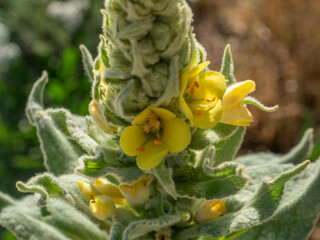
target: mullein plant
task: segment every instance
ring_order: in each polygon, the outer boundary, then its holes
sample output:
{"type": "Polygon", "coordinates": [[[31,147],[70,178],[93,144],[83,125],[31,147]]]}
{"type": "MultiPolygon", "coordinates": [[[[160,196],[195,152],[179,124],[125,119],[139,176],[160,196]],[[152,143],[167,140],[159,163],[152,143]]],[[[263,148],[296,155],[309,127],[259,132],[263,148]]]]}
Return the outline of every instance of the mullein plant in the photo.
{"type": "Polygon", "coordinates": [[[284,156],[268,152],[247,154],[236,158],[247,127],[254,119],[246,105],[251,104],[264,111],[274,112],[278,107],[267,107],[249,95],[255,88],[255,82],[250,80],[236,82],[230,46],[226,47],[220,72],[209,70],[205,49],[197,42],[191,26],[192,13],[185,0],[107,0],[103,11],[103,32],[95,61],[84,46],[80,46],[85,70],[92,84],[91,97],[88,116],[77,116],[62,108],[45,108],[43,104],[43,94],[48,78],[46,73],[35,83],[27,103],[26,113],[30,123],[36,127],[47,172],[35,176],[25,183],[19,181],[16,186],[20,192],[35,193],[17,201],[4,193],[0,195],[0,224],[7,228],[19,239],[44,239],[49,240],[84,239],[88,240],[109,239],[115,240],[126,239],[200,239],[238,239],[242,240],[279,239],[301,240],[307,238],[312,229],[320,211],[320,161],[311,162],[307,160],[313,146],[313,130],[307,130],[298,145],[284,156]]]}

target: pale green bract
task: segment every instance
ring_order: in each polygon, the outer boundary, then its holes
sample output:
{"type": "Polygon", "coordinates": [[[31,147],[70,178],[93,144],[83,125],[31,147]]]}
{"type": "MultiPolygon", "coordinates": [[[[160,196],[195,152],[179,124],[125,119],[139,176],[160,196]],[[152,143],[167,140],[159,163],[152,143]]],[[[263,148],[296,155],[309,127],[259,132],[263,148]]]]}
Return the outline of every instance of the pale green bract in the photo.
{"type": "MultiPolygon", "coordinates": [[[[210,129],[191,128],[192,137],[191,142],[186,149],[178,153],[169,153],[159,165],[149,171],[142,171],[136,165],[135,157],[129,157],[120,149],[119,142],[121,132],[146,106],[165,107],[182,118],[178,108],[179,80],[181,70],[188,65],[194,56],[200,63],[206,61],[206,52],[196,40],[191,27],[192,15],[189,7],[184,0],[108,0],[105,4],[103,30],[97,56],[95,60],[84,46],[80,45],[85,71],[92,83],[92,97],[101,111],[103,120],[111,126],[120,128],[119,132],[104,132],[91,116],[77,116],[65,109],[44,108],[43,95],[48,78],[46,73],[35,83],[27,103],[26,113],[30,123],[36,127],[47,172],[37,175],[25,183],[17,182],[18,191],[34,194],[17,201],[6,194],[0,193],[0,224],[8,229],[19,239],[47,240],[88,239],[108,239],[115,240],[144,239],[253,240],[286,240],[302,240],[307,238],[313,227],[320,211],[320,161],[311,162],[307,160],[313,148],[313,130],[307,130],[298,145],[285,155],[269,153],[254,153],[236,157],[245,133],[245,127],[233,126],[220,123],[210,129]],[[88,202],[79,191],[77,181],[93,183],[96,177],[104,177],[115,185],[132,184],[146,173],[152,175],[149,200],[143,205],[118,205],[113,215],[105,220],[100,220],[91,213],[88,202]],[[211,221],[200,223],[193,221],[201,204],[208,200],[225,200],[225,210],[221,216],[211,221]],[[159,238],[165,233],[167,238],[159,238]]],[[[231,50],[228,45],[225,50],[221,72],[229,85],[236,82],[231,50]]],[[[243,103],[253,104],[266,111],[272,109],[251,98],[246,98],[243,103]]]]}

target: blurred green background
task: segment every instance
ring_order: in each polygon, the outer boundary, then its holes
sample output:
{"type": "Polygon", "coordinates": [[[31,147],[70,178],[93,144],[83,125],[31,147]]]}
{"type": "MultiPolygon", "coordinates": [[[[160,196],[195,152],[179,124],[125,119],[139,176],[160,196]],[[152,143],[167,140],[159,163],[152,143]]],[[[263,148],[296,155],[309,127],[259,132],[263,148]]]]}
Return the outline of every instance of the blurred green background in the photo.
{"type": "MultiPolygon", "coordinates": [[[[216,70],[220,68],[223,49],[227,43],[231,44],[235,61],[236,75],[239,81],[250,79],[257,81],[257,90],[253,95],[268,105],[280,104],[280,108],[276,113],[270,114],[251,108],[256,121],[249,127],[240,155],[252,151],[264,151],[269,150],[279,153],[284,153],[294,146],[305,130],[310,127],[315,127],[315,147],[311,157],[313,161],[320,153],[320,67],[320,36],[317,32],[320,19],[320,0],[302,1],[298,0],[199,0],[190,2],[194,12],[194,27],[198,39],[206,48],[212,69],[216,70]]],[[[44,171],[40,149],[34,128],[29,125],[25,117],[24,110],[27,98],[33,84],[43,70],[48,71],[50,80],[45,93],[45,104],[49,107],[60,107],[69,108],[73,113],[85,115],[90,101],[90,85],[84,73],[79,48],[80,43],[84,43],[95,57],[100,32],[102,19],[99,9],[103,7],[103,0],[62,0],[58,1],[48,0],[0,0],[0,162],[0,190],[16,197],[22,197],[15,189],[15,181],[20,180],[25,181],[38,172],[44,171]]],[[[8,231],[0,231],[0,239],[15,239],[8,231]]]]}

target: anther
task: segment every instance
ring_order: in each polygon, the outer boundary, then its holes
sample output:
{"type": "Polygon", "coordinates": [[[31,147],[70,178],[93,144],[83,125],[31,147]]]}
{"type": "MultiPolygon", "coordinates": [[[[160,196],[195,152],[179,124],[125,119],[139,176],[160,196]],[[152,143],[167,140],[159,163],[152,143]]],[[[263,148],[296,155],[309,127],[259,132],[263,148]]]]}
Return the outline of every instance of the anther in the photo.
{"type": "Polygon", "coordinates": [[[140,146],[142,147],[136,148],[137,153],[138,152],[144,152],[145,151],[145,147],[144,146],[140,146]]]}
{"type": "Polygon", "coordinates": [[[214,96],[210,98],[207,98],[206,101],[208,102],[213,102],[214,101],[216,97],[214,96]]]}
{"type": "Polygon", "coordinates": [[[195,81],[194,84],[198,89],[199,87],[199,82],[197,81],[195,81]]]}
{"type": "Polygon", "coordinates": [[[155,139],[154,142],[155,145],[160,145],[164,143],[161,141],[161,140],[155,139]]]}

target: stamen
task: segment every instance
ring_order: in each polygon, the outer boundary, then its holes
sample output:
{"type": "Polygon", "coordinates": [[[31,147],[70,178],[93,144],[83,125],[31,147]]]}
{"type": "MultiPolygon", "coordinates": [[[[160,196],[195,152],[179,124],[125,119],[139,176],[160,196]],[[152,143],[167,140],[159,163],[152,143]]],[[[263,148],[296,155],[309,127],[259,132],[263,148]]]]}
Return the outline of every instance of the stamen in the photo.
{"type": "Polygon", "coordinates": [[[146,133],[149,133],[150,131],[150,127],[149,123],[146,127],[146,133]]]}
{"type": "Polygon", "coordinates": [[[95,203],[95,201],[93,195],[91,195],[91,200],[90,201],[91,203],[95,203]]]}
{"type": "Polygon", "coordinates": [[[193,95],[194,93],[194,88],[192,87],[190,91],[190,94],[193,95]]]}
{"type": "Polygon", "coordinates": [[[202,115],[202,110],[201,112],[200,110],[195,113],[198,115],[202,115]]]}
{"type": "Polygon", "coordinates": [[[154,142],[155,145],[160,145],[164,143],[161,141],[161,140],[155,139],[154,142]]]}
{"type": "Polygon", "coordinates": [[[140,146],[142,147],[136,148],[137,153],[138,152],[144,152],[145,151],[145,147],[144,146],[140,146]]]}
{"type": "Polygon", "coordinates": [[[199,88],[199,82],[198,81],[194,81],[194,85],[198,88],[199,88]]]}
{"type": "Polygon", "coordinates": [[[206,101],[208,102],[213,102],[214,101],[216,97],[214,96],[210,98],[207,98],[206,101]]]}

